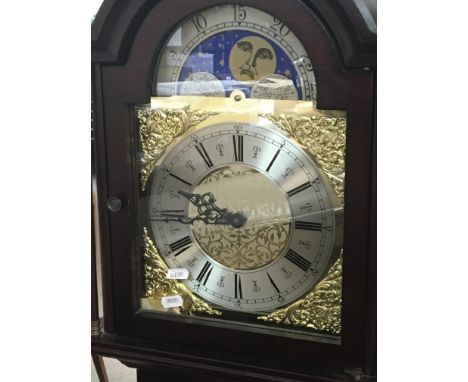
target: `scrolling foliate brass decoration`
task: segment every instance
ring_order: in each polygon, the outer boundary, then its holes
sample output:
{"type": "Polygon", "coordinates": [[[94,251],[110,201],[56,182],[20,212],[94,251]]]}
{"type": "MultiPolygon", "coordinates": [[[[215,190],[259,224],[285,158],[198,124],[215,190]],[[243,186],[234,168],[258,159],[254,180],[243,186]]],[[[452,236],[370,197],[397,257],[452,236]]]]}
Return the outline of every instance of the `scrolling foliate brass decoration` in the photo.
{"type": "Polygon", "coordinates": [[[318,283],[306,296],[287,307],[276,311],[266,316],[261,316],[257,318],[264,321],[295,326],[307,327],[319,330],[337,334],[341,333],[341,312],[342,290],[342,254],[329,270],[323,280],[318,283]]]}
{"type": "Polygon", "coordinates": [[[192,314],[196,312],[214,315],[221,315],[220,311],[214,309],[199,298],[194,295],[191,290],[180,281],[172,279],[167,279],[166,275],[168,270],[167,266],[158,252],[156,247],[149,236],[145,227],[143,236],[145,247],[144,253],[145,263],[145,281],[146,297],[150,300],[161,301],[161,297],[179,295],[183,298],[183,306],[179,308],[182,313],[192,314]]]}
{"type": "Polygon", "coordinates": [[[139,122],[139,132],[142,151],[141,185],[142,191],[144,191],[148,180],[151,174],[154,170],[157,162],[164,153],[167,147],[173,142],[175,138],[179,137],[189,129],[203,121],[210,116],[218,113],[197,110],[193,111],[176,109],[152,109],[147,108],[138,110],[137,114],[139,122]]]}
{"type": "MultiPolygon", "coordinates": [[[[296,141],[302,148],[306,150],[320,167],[330,181],[342,206],[344,202],[344,190],[345,170],[344,163],[346,139],[346,118],[321,115],[304,116],[280,114],[258,114],[268,119],[296,141]]],[[[324,278],[303,298],[285,308],[276,311],[268,315],[257,318],[264,321],[311,328],[337,334],[341,332],[341,303],[342,281],[342,250],[340,256],[329,270],[324,278]]]]}
{"type": "Polygon", "coordinates": [[[259,116],[267,118],[299,143],[312,157],[325,173],[329,179],[341,203],[344,204],[344,181],[345,175],[344,166],[344,162],[346,138],[346,118],[342,117],[332,117],[324,115],[300,116],[296,115],[274,114],[270,114],[260,113],[259,116]]]}
{"type": "MultiPolygon", "coordinates": [[[[227,225],[207,225],[200,221],[196,222],[192,225],[192,232],[198,243],[205,253],[215,260],[228,268],[239,270],[245,270],[256,269],[272,262],[282,254],[289,241],[291,233],[291,217],[289,205],[281,190],[262,174],[251,168],[240,165],[233,164],[219,169],[207,176],[195,190],[200,193],[211,191],[216,195],[221,205],[231,211],[241,211],[247,219],[247,223],[238,229],[227,225]],[[260,200],[249,196],[263,194],[260,200]]],[[[188,213],[192,215],[195,208],[191,206],[188,213]]]]}

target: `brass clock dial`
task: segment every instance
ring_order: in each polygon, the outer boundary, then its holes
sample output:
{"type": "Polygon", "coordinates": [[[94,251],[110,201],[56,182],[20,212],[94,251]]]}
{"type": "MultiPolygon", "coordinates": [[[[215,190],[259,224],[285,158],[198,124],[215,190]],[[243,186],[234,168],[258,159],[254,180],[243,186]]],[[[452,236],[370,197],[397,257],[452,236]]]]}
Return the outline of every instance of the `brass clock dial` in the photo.
{"type": "MultiPolygon", "coordinates": [[[[277,320],[270,315],[297,304],[307,304],[314,289],[328,274],[341,249],[341,218],[335,210],[342,205],[343,170],[341,132],[333,131],[338,119],[313,111],[317,93],[313,65],[302,44],[288,25],[275,17],[255,8],[237,5],[219,5],[190,16],[170,36],[163,47],[154,71],[152,109],[161,111],[140,115],[147,148],[143,147],[142,190],[149,193],[149,222],[144,223],[151,236],[146,236],[146,299],[142,300],[145,307],[155,306],[167,296],[181,295],[184,304],[179,306],[182,313],[199,312],[218,315],[222,309],[254,313],[261,319],[277,320]],[[289,130],[287,117],[282,121],[259,115],[275,116],[281,110],[306,119],[300,137],[289,130]],[[188,272],[188,279],[166,281],[165,271],[181,268],[188,272]],[[322,144],[328,148],[322,153],[320,148],[322,144]]],[[[339,305],[339,288],[334,286],[335,304],[339,305]]],[[[302,320],[301,325],[310,325],[309,320],[302,320]]]]}
{"type": "Polygon", "coordinates": [[[234,122],[209,125],[186,136],[168,149],[154,175],[150,191],[150,212],[151,227],[156,245],[170,268],[186,268],[191,275],[184,283],[198,295],[214,304],[230,309],[253,312],[268,311],[293,302],[309,290],[327,270],[335,245],[335,200],[327,181],[309,156],[292,141],[271,126],[234,122]]]}

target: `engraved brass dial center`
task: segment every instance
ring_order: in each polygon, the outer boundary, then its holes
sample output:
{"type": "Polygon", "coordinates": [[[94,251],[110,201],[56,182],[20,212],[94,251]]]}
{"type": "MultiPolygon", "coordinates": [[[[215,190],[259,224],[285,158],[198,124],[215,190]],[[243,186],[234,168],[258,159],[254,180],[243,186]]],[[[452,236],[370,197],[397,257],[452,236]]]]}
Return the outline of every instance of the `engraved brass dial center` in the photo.
{"type": "MultiPolygon", "coordinates": [[[[211,191],[216,199],[216,205],[227,210],[239,219],[239,224],[225,225],[208,225],[200,221],[195,222],[191,228],[191,233],[202,250],[213,259],[219,263],[229,268],[239,270],[251,270],[260,268],[272,262],[284,253],[289,242],[291,233],[291,213],[289,203],[282,189],[266,175],[246,165],[232,164],[215,170],[202,179],[192,192],[200,195],[211,191]]],[[[190,217],[197,216],[197,208],[190,204],[188,213],[190,217]]]]}

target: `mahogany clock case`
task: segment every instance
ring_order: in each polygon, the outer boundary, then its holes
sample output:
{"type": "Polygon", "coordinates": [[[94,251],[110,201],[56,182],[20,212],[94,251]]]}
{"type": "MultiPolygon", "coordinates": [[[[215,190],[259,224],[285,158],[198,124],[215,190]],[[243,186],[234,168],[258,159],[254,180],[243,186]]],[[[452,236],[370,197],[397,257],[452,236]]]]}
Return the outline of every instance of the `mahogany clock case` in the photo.
{"type": "Polygon", "coordinates": [[[104,334],[93,339],[93,351],[125,360],[133,365],[182,364],[190,371],[190,360],[198,359],[197,369],[223,367],[233,370],[263,370],[266,374],[303,379],[314,369],[318,376],[320,368],[358,369],[367,375],[375,375],[376,265],[375,126],[375,90],[376,42],[375,25],[365,1],[335,0],[296,1],[244,0],[235,3],[260,9],[294,27],[294,32],[305,47],[313,63],[318,92],[317,109],[342,110],[347,111],[345,210],[344,232],[342,328],[340,345],[312,341],[292,336],[279,335],[275,330],[252,328],[247,329],[236,323],[193,320],[189,318],[141,313],[138,309],[136,292],[140,287],[137,275],[138,225],[137,203],[139,196],[135,169],[137,165],[137,140],[133,131],[133,105],[148,104],[152,94],[153,76],[159,53],[168,37],[187,17],[211,6],[234,3],[230,1],[191,0],[129,1],[105,0],[95,19],[92,29],[92,68],[95,147],[103,274],[104,334]],[[122,199],[122,209],[112,213],[106,205],[109,197],[122,199]]]}

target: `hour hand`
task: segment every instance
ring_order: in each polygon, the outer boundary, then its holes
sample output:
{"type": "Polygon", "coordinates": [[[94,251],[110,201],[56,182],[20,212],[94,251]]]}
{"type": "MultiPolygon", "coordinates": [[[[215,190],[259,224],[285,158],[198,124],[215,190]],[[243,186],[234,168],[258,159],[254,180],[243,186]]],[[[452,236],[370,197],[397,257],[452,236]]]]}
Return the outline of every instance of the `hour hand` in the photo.
{"type": "Polygon", "coordinates": [[[217,212],[222,215],[228,210],[224,210],[215,205],[216,200],[211,192],[206,193],[202,194],[191,194],[186,192],[182,190],[177,190],[178,193],[183,196],[191,202],[198,210],[199,215],[208,215],[213,212],[217,212]]]}
{"type": "Polygon", "coordinates": [[[199,209],[199,210],[204,208],[217,209],[222,210],[214,204],[216,200],[211,192],[210,192],[203,194],[191,194],[182,190],[178,190],[177,192],[181,195],[185,197],[187,199],[195,206],[199,209]]]}
{"type": "Polygon", "coordinates": [[[204,224],[223,225],[230,225],[235,228],[240,228],[245,224],[246,220],[245,216],[240,213],[230,213],[227,209],[218,207],[215,203],[217,201],[211,192],[200,194],[191,194],[179,189],[178,193],[188,199],[198,210],[198,215],[194,220],[200,220],[206,223],[204,224]]]}

